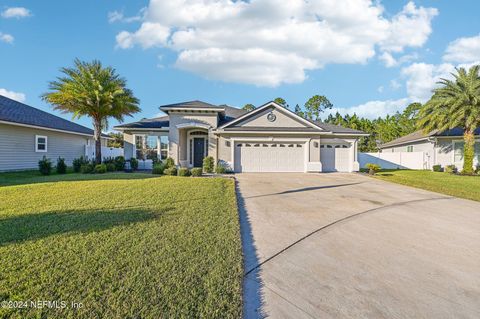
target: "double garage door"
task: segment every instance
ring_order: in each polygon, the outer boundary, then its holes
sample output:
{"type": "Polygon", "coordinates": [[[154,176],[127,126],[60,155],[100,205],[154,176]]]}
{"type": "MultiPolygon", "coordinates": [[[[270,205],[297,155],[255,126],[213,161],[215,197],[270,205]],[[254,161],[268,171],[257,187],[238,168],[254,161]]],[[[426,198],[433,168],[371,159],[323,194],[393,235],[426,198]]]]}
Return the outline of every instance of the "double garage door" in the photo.
{"type": "MultiPolygon", "coordinates": [[[[234,168],[235,172],[303,172],[306,170],[305,165],[306,161],[306,147],[305,143],[284,143],[262,142],[236,142],[234,146],[235,147],[234,154],[234,168]]],[[[346,144],[320,144],[320,155],[323,172],[346,172],[350,171],[350,146],[346,144]]]]}
{"type": "Polygon", "coordinates": [[[306,148],[305,143],[292,143],[250,142],[236,142],[234,154],[235,172],[305,172],[305,156],[306,148]]]}

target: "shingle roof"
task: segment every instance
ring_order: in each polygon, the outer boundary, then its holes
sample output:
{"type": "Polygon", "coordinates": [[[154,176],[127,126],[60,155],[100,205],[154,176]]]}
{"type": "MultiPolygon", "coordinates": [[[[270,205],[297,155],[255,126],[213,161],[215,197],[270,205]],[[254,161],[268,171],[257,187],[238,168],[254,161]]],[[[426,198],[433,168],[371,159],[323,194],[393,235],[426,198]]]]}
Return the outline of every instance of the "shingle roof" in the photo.
{"type": "Polygon", "coordinates": [[[344,127],[336,125],[326,123],[318,121],[315,121],[314,123],[323,129],[327,131],[330,131],[334,133],[339,133],[348,134],[350,133],[355,134],[364,134],[364,132],[362,131],[344,127]]]}
{"type": "Polygon", "coordinates": [[[223,109],[223,107],[207,103],[202,101],[196,100],[192,101],[190,101],[177,103],[165,105],[160,106],[160,108],[208,108],[219,109],[219,110],[223,109]]]}
{"type": "Polygon", "coordinates": [[[83,126],[46,112],[11,99],[4,96],[0,95],[0,121],[10,122],[60,130],[70,132],[85,134],[93,136],[94,133],[92,129],[83,126]]]}
{"type": "Polygon", "coordinates": [[[162,116],[164,117],[160,117],[148,119],[143,119],[139,121],[115,126],[115,128],[132,128],[136,129],[141,128],[158,128],[156,129],[164,128],[168,128],[169,126],[169,117],[167,116],[162,116]]]}
{"type": "Polygon", "coordinates": [[[233,107],[226,105],[219,105],[225,109],[224,114],[221,114],[220,117],[219,123],[218,125],[220,126],[231,121],[240,116],[244,115],[248,111],[234,107],[233,107]]]}
{"type": "MultiPolygon", "coordinates": [[[[464,129],[460,128],[452,128],[454,129],[446,130],[441,132],[437,131],[433,131],[427,134],[426,134],[421,130],[412,133],[383,144],[379,146],[380,149],[393,146],[400,145],[419,140],[425,139],[429,137],[440,136],[444,137],[453,136],[458,137],[463,136],[464,129]]],[[[480,135],[480,128],[476,128],[474,135],[480,135]]]]}

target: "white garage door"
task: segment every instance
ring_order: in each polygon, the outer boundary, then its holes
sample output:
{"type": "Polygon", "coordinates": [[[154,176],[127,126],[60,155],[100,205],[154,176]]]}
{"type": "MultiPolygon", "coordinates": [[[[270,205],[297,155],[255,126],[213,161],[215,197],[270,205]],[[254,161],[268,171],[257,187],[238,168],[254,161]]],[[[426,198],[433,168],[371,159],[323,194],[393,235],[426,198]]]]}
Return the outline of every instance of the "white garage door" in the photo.
{"type": "Polygon", "coordinates": [[[342,172],[346,172],[350,171],[350,146],[345,144],[321,144],[320,157],[322,165],[322,171],[329,172],[336,172],[334,171],[342,172]]]}
{"type": "Polygon", "coordinates": [[[261,142],[249,143],[243,142],[235,142],[235,158],[234,160],[235,172],[305,172],[305,143],[283,143],[261,142]]]}

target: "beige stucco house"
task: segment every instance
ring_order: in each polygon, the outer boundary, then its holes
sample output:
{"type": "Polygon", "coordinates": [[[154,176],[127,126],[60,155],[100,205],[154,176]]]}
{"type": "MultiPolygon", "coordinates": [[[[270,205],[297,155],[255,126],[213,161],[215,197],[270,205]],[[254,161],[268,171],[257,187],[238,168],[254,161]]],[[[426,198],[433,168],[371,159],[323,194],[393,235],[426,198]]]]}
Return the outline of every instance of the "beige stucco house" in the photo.
{"type": "Polygon", "coordinates": [[[250,112],[224,105],[214,105],[199,101],[180,103],[161,106],[160,110],[168,116],[142,120],[137,122],[116,126],[115,129],[123,132],[125,141],[124,152],[126,159],[133,157],[144,159],[172,157],[180,167],[201,167],[204,156],[212,156],[217,161],[237,172],[328,172],[333,171],[350,172],[358,170],[357,151],[358,138],[367,134],[360,131],[307,120],[273,102],[269,102],[250,112]]]}

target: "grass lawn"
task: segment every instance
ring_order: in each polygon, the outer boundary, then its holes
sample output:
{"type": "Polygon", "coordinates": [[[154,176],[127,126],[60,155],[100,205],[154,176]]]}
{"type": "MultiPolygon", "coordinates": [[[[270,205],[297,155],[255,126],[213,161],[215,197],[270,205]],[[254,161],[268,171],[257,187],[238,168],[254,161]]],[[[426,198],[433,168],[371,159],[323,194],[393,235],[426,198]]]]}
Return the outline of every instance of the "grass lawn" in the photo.
{"type": "Polygon", "coordinates": [[[0,318],[165,318],[169,317],[238,318],[241,314],[242,254],[233,180],[216,178],[153,177],[145,174],[112,173],[100,175],[66,174],[43,177],[25,173],[0,173],[0,224],[0,301],[57,301],[60,308],[62,300],[67,305],[64,309],[40,308],[11,309],[0,306],[0,318]],[[82,308],[72,309],[71,302],[80,303],[82,308]]]}
{"type": "Polygon", "coordinates": [[[383,180],[397,183],[424,189],[457,197],[480,201],[480,176],[462,176],[439,172],[412,170],[397,170],[395,171],[387,171],[378,173],[375,177],[383,180]]]}

